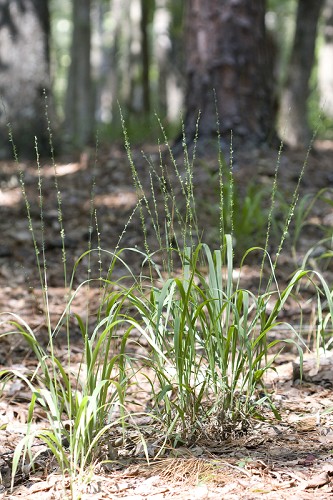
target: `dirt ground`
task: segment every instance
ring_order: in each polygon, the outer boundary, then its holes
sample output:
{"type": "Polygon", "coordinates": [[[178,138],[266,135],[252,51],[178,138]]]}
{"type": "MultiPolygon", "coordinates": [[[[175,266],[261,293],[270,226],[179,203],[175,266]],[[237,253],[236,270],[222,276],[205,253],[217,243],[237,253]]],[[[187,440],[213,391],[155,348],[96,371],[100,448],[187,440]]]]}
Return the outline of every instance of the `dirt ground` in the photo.
{"type": "MultiPolygon", "coordinates": [[[[333,405],[332,379],[328,376],[300,384],[293,379],[293,364],[297,353],[292,350],[282,353],[276,366],[277,372],[266,381],[274,393],[274,400],[283,417],[279,422],[269,413],[265,422],[255,422],[247,435],[222,442],[200,442],[188,449],[176,449],[162,460],[154,461],[148,466],[141,458],[124,460],[109,468],[97,466],[80,486],[80,494],[83,499],[207,499],[250,499],[333,498],[333,413],[323,413],[333,405]]],[[[54,168],[49,160],[41,162],[43,198],[43,218],[41,222],[37,168],[34,163],[0,162],[0,312],[10,311],[19,314],[30,326],[42,342],[47,335],[35,254],[28,225],[26,209],[19,180],[21,170],[38,243],[42,241],[41,226],[44,232],[51,320],[56,321],[62,313],[66,294],[57,201],[60,192],[67,253],[66,257],[69,276],[72,265],[89,246],[89,227],[93,227],[91,244],[113,251],[125,227],[120,247],[142,247],[142,231],[137,213],[131,217],[137,198],[126,154],[121,146],[99,151],[96,161],[94,151],[87,151],[78,159],[62,159],[57,161],[57,186],[54,182],[54,168]],[[91,216],[92,198],[97,212],[97,220],[91,216]]],[[[45,499],[70,498],[69,481],[61,477],[50,463],[31,474],[17,479],[13,493],[9,489],[9,474],[14,447],[26,431],[27,408],[30,395],[18,381],[5,390],[0,401],[0,498],[21,499],[45,499]]],[[[322,238],[332,234],[333,220],[332,196],[327,195],[327,201],[315,204],[301,233],[296,254],[292,255],[288,241],[277,274],[279,284],[286,282],[309,248],[322,238]]],[[[278,153],[266,150],[235,156],[234,174],[239,196],[243,196],[249,179],[267,186],[272,184],[278,153]]],[[[313,194],[324,188],[333,187],[333,142],[318,141],[310,154],[305,174],[300,187],[302,196],[308,193],[313,194]]],[[[196,197],[201,200],[200,219],[207,228],[212,227],[212,210],[217,164],[215,158],[199,159],[194,179],[196,197]]],[[[4,337],[0,344],[0,369],[12,367],[24,371],[34,366],[34,361],[24,342],[4,337]]],[[[279,188],[286,200],[290,200],[305,158],[305,153],[287,151],[281,158],[279,188]]],[[[83,290],[75,304],[76,311],[83,315],[88,299],[92,308],[100,303],[98,287],[83,290]]],[[[88,270],[99,276],[99,255],[90,262],[84,259],[73,281],[74,288],[88,277],[88,270]]],[[[323,267],[316,257],[328,250],[323,243],[313,254],[308,264],[320,267],[329,283],[333,284],[333,267],[327,258],[323,267]]],[[[138,147],[132,152],[144,189],[150,190],[147,164],[138,147]]],[[[248,262],[243,271],[246,284],[250,288],[256,279],[256,262],[248,262]]],[[[80,358],[80,335],[73,321],[72,352],[80,358]]],[[[136,273],[140,268],[137,255],[127,251],[126,261],[136,273]]],[[[286,308],[286,320],[296,326],[299,319],[293,305],[286,308]]],[[[142,149],[158,164],[158,150],[148,146],[142,149]]],[[[302,310],[310,326],[312,310],[305,300],[302,310]]],[[[148,243],[156,246],[156,238],[148,220],[148,243]]],[[[102,273],[108,268],[108,257],[102,257],[102,273]]],[[[43,425],[42,413],[38,424],[43,425]]],[[[60,337],[58,348],[62,349],[60,337]]]]}

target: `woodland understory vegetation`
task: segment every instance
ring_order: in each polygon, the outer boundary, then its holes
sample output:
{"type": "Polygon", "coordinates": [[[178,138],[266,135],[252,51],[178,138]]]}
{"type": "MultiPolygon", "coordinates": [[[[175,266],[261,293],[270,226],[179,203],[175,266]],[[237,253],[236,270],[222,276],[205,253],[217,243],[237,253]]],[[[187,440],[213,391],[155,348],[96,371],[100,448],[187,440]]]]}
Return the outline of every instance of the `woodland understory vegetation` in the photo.
{"type": "MultiPolygon", "coordinates": [[[[266,373],[274,367],[274,361],[286,344],[295,344],[301,360],[306,347],[301,327],[286,322],[283,314],[285,305],[291,296],[296,296],[302,285],[311,291],[316,308],[314,343],[317,349],[329,347],[333,308],[331,288],[319,271],[308,267],[308,257],[295,270],[288,283],[282,287],[276,276],[280,256],[286,241],[296,244],[305,219],[316,199],[298,201],[300,184],[304,174],[311,145],[305,156],[291,201],[283,210],[279,225],[276,220],[276,207],[279,199],[278,178],[283,146],[278,151],[268,206],[262,207],[263,193],[249,189],[245,198],[238,197],[233,175],[233,146],[231,137],[228,163],[219,147],[216,158],[219,199],[214,244],[207,242],[196,211],[197,202],[194,188],[197,136],[190,154],[184,135],[182,165],[175,157],[161,124],[162,143],[157,164],[145,154],[150,182],[150,193],[145,192],[133,157],[125,123],[122,119],[125,145],[138,201],[113,250],[102,248],[97,212],[94,206],[94,185],[91,193],[89,239],[86,252],[76,261],[73,270],[68,270],[65,227],[50,125],[48,130],[55,185],[62,251],[64,286],[68,291],[63,313],[56,324],[52,324],[48,295],[48,279],[43,210],[43,176],[36,142],[40,218],[39,229],[35,228],[23,174],[20,178],[42,291],[48,331],[48,345],[42,345],[33,329],[15,312],[1,313],[1,336],[22,336],[37,359],[36,368],[29,376],[11,368],[0,372],[3,390],[10,379],[20,378],[32,391],[28,414],[28,431],[15,450],[12,466],[12,487],[19,470],[33,469],[41,458],[50,457],[60,470],[75,480],[83,477],[93,464],[116,462],[120,457],[129,435],[135,436],[132,453],[150,462],[180,445],[189,446],[201,440],[222,441],[233,436],[249,432],[254,421],[273,415],[279,419],[279,413],[265,384],[266,373]],[[71,352],[72,302],[87,287],[96,288],[101,296],[98,311],[94,311],[88,302],[85,317],[75,316],[81,334],[82,355],[79,367],[73,364],[71,352]],[[257,290],[244,288],[241,283],[242,269],[252,258],[259,262],[260,279],[257,290]],[[142,227],[142,247],[123,248],[121,240],[137,215],[142,227]],[[66,333],[67,364],[59,359],[55,345],[57,336],[66,333]],[[133,271],[125,259],[129,252],[135,253],[141,264],[139,273],[133,271]],[[41,429],[36,423],[36,410],[43,408],[49,423],[41,429]],[[87,279],[77,286],[75,279],[77,268],[87,265],[87,279]],[[288,333],[282,341],[274,336],[275,329],[282,325],[288,333]],[[250,221],[256,221],[257,246],[253,246],[253,232],[249,231],[250,221]],[[150,248],[149,230],[155,233],[156,248],[150,248]],[[96,232],[98,245],[93,247],[91,235],[96,232]],[[92,273],[93,262],[98,264],[97,276],[92,273]],[[123,270],[120,279],[115,272],[119,267],[123,270]],[[95,324],[91,330],[90,316],[95,324]],[[239,270],[235,275],[236,259],[239,270]]],[[[15,161],[20,165],[14,138],[10,135],[15,161]]]]}

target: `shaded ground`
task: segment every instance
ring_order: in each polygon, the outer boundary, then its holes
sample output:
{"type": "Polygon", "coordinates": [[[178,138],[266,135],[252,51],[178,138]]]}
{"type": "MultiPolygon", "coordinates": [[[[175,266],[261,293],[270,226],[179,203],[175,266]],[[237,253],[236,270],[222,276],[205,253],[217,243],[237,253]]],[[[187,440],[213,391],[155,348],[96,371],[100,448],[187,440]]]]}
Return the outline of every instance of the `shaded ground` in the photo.
{"type": "MultiPolygon", "coordinates": [[[[293,383],[292,364],[296,353],[287,352],[279,359],[278,374],[268,381],[275,392],[275,400],[282,414],[282,424],[272,420],[255,425],[249,436],[219,444],[203,442],[188,450],[177,450],[177,457],[170,456],[166,461],[155,463],[149,468],[139,461],[126,461],[113,470],[95,469],[82,498],[136,498],[221,498],[232,499],[277,498],[333,498],[333,418],[329,415],[322,415],[323,411],[333,405],[331,387],[326,383],[297,385],[293,383]]],[[[43,240],[40,228],[44,225],[45,249],[47,261],[49,295],[53,321],[57,321],[63,310],[66,293],[62,260],[62,245],[57,205],[57,191],[61,192],[62,216],[66,234],[67,266],[69,271],[74,261],[88,248],[90,239],[89,227],[93,227],[91,247],[98,245],[100,232],[100,246],[110,251],[114,250],[125,227],[120,246],[144,248],[138,212],[132,215],[137,199],[128,162],[122,148],[113,147],[111,151],[100,151],[96,162],[93,153],[86,152],[78,162],[57,161],[57,177],[58,187],[54,187],[53,168],[49,162],[42,162],[43,184],[43,221],[39,218],[40,207],[36,164],[0,163],[0,229],[1,233],[0,256],[0,310],[18,313],[27,321],[41,340],[46,339],[46,328],[35,257],[19,180],[21,168],[38,244],[43,240]],[[91,209],[93,197],[97,213],[97,223],[91,209]]],[[[29,395],[21,384],[12,384],[0,402],[0,463],[4,498],[64,498],[63,481],[49,465],[35,474],[19,481],[12,495],[8,494],[8,472],[14,447],[25,431],[29,395]]],[[[326,195],[329,202],[315,203],[298,241],[296,254],[292,257],[289,240],[277,272],[279,283],[284,283],[295,269],[295,260],[299,264],[309,248],[325,236],[331,235],[333,223],[332,196],[326,195]]],[[[218,233],[215,227],[218,220],[217,170],[216,159],[198,160],[194,181],[201,224],[207,228],[208,238],[217,245],[218,233]]],[[[235,159],[234,174],[240,200],[245,196],[249,179],[270,189],[277,160],[275,152],[256,151],[235,159]]],[[[301,184],[301,194],[313,193],[333,185],[333,143],[317,143],[310,156],[306,172],[301,184]]],[[[281,159],[279,188],[284,200],[290,201],[305,157],[304,153],[287,152],[281,159]]],[[[10,339],[2,339],[0,346],[0,365],[24,370],[35,363],[23,341],[14,344],[10,339]]],[[[74,287],[92,275],[98,277],[101,259],[102,274],[108,269],[110,257],[100,258],[97,252],[90,262],[86,256],[74,277],[74,287]]],[[[100,304],[98,288],[83,289],[73,308],[84,316],[88,299],[92,310],[100,304]]],[[[330,248],[321,243],[312,255],[309,264],[321,267],[329,283],[333,282],[331,261],[326,258],[323,266],[318,258],[330,248]]],[[[139,151],[134,151],[134,159],[144,187],[149,192],[149,167],[139,151]]],[[[254,257],[241,272],[246,287],[256,286],[257,264],[254,257]]],[[[286,319],[297,326],[299,319],[299,307],[291,302],[286,308],[286,319]]],[[[140,269],[140,260],[136,253],[126,252],[126,261],[136,273],[140,269]]],[[[73,353],[80,357],[79,334],[73,321],[73,353]]],[[[152,249],[156,245],[156,237],[151,222],[147,220],[148,243],[152,249]]],[[[311,326],[312,306],[306,303],[307,296],[304,290],[303,312],[311,326]]],[[[158,151],[149,147],[144,150],[158,164],[158,151]]],[[[117,268],[114,279],[125,271],[117,268]]],[[[58,338],[58,349],[62,348],[61,334],[58,338]]],[[[156,200],[163,212],[163,200],[156,200]]],[[[179,185],[174,191],[179,195],[179,185]]]]}

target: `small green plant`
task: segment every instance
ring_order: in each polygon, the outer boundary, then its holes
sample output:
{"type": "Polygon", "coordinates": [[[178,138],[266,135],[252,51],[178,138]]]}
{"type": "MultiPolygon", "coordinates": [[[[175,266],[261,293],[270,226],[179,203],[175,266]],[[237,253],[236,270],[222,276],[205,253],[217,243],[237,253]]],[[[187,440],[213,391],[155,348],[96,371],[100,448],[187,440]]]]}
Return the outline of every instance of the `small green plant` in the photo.
{"type": "Polygon", "coordinates": [[[252,463],[250,462],[253,462],[253,459],[249,457],[246,457],[242,459],[238,462],[237,461],[237,466],[243,468],[244,468],[248,465],[252,463]]]}
{"type": "MultiPolygon", "coordinates": [[[[203,199],[198,202],[199,208],[212,223],[210,238],[216,241],[219,240],[218,233],[220,213],[218,197],[215,196],[216,202],[211,201],[214,199],[213,194],[218,194],[223,188],[224,194],[223,213],[222,217],[223,229],[223,233],[232,234],[235,243],[234,247],[234,251],[237,261],[240,261],[246,250],[252,246],[254,239],[258,246],[264,246],[267,232],[267,223],[270,206],[269,206],[271,191],[266,187],[251,183],[246,187],[246,191],[244,195],[240,194],[236,185],[233,189],[233,198],[232,205],[233,214],[231,213],[229,185],[230,179],[226,178],[222,186],[218,186],[216,174],[212,176],[211,183],[211,188],[213,192],[211,198],[203,199]]],[[[277,230],[275,221],[273,218],[274,230],[276,236],[277,230]]]]}
{"type": "MultiPolygon", "coordinates": [[[[303,231],[306,226],[312,224],[309,220],[315,206],[319,203],[333,207],[333,203],[332,196],[333,192],[331,188],[324,188],[314,195],[310,193],[301,198],[295,212],[292,248],[296,261],[296,253],[298,244],[303,231]]],[[[332,231],[331,227],[327,227],[323,224],[317,223],[316,226],[321,236],[316,243],[316,245],[309,248],[303,260],[302,267],[306,266],[310,257],[314,257],[315,259],[328,261],[332,256],[332,231]]]]}

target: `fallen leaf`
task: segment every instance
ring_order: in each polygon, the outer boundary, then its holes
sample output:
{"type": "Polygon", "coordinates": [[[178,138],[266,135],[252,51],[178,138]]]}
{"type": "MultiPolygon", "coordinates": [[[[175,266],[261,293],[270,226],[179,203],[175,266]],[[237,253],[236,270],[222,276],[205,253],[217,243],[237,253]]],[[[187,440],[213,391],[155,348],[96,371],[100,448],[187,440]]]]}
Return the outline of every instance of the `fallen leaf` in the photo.
{"type": "Polygon", "coordinates": [[[319,488],[330,482],[329,476],[328,475],[325,471],[318,474],[315,474],[310,480],[306,482],[305,489],[319,488]]]}
{"type": "Polygon", "coordinates": [[[329,474],[333,474],[333,464],[329,463],[325,463],[322,467],[322,470],[327,472],[329,474]]]}

